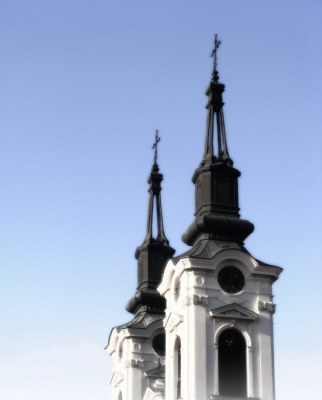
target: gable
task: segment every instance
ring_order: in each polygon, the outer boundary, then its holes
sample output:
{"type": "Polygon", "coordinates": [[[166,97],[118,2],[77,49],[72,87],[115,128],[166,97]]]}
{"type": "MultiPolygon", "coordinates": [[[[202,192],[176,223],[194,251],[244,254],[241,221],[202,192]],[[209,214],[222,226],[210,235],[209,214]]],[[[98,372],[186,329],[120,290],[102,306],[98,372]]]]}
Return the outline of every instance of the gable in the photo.
{"type": "Polygon", "coordinates": [[[235,319],[253,321],[257,319],[258,315],[254,312],[238,304],[234,303],[228,305],[217,308],[210,311],[209,312],[210,316],[214,318],[231,319],[235,319]]]}

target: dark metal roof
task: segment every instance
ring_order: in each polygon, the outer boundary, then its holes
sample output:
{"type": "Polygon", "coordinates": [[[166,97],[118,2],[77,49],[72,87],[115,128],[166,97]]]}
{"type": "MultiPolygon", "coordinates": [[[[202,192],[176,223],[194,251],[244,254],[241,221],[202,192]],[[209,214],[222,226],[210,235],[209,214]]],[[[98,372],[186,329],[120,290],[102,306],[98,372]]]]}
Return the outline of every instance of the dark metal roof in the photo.
{"type": "Polygon", "coordinates": [[[236,249],[244,252],[249,254],[248,252],[242,244],[235,242],[229,242],[213,240],[212,241],[210,236],[203,233],[203,236],[198,240],[194,246],[185,253],[176,257],[172,259],[175,265],[179,261],[184,258],[197,259],[211,259],[215,257],[218,253],[226,249],[236,249]]]}
{"type": "Polygon", "coordinates": [[[155,322],[159,320],[163,320],[164,315],[162,314],[158,314],[143,312],[141,312],[136,315],[130,322],[123,324],[115,328],[117,332],[121,331],[123,329],[133,328],[136,329],[145,329],[149,326],[155,322]]]}
{"type": "Polygon", "coordinates": [[[238,190],[238,180],[240,173],[237,169],[233,168],[233,162],[229,155],[228,148],[225,125],[223,107],[224,103],[222,97],[225,87],[219,80],[219,75],[217,69],[217,51],[221,42],[215,37],[215,48],[212,53],[214,57],[214,68],[211,81],[206,91],[208,97],[207,110],[207,124],[205,140],[205,146],[203,158],[192,179],[195,186],[195,219],[183,236],[183,241],[189,245],[194,245],[205,232],[214,238],[220,240],[243,242],[248,235],[252,232],[254,228],[253,224],[248,221],[240,219],[239,211],[238,190]],[[215,135],[217,140],[215,145],[215,135]]]}
{"type": "Polygon", "coordinates": [[[146,235],[142,245],[137,248],[135,256],[138,261],[138,282],[137,291],[130,301],[127,306],[127,310],[134,314],[140,311],[143,307],[151,312],[163,312],[165,308],[165,300],[156,289],[162,278],[164,267],[166,263],[174,254],[175,250],[170,246],[165,234],[163,220],[161,200],[161,183],[163,179],[163,175],[159,172],[159,168],[157,162],[157,146],[160,139],[156,130],[156,136],[153,148],[155,150],[154,157],[154,161],[151,172],[148,179],[149,189],[149,202],[146,235]],[[153,234],[153,226],[157,226],[157,232],[153,234]],[[153,219],[156,218],[155,225],[153,219]]]}

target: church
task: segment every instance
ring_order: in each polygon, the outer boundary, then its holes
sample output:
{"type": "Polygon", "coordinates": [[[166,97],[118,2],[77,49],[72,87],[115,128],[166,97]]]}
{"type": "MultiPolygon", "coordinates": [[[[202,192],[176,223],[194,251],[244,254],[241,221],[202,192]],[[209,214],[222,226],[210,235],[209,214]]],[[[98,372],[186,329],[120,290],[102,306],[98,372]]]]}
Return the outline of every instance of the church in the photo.
{"type": "Polygon", "coordinates": [[[223,107],[223,94],[225,87],[220,81],[217,66],[217,53],[220,43],[216,34],[213,53],[214,63],[210,82],[206,91],[207,101],[207,113],[204,155],[192,178],[195,188],[195,217],[181,239],[191,248],[185,253],[174,257],[175,252],[166,237],[163,222],[161,196],[161,183],[163,179],[157,160],[158,132],[156,132],[154,163],[148,180],[149,188],[149,199],[146,235],[142,245],[138,247],[135,254],[138,264],[138,278],[137,289],[127,306],[127,310],[134,315],[129,322],[112,329],[106,350],[112,358],[112,371],[111,382],[112,400],[240,400],[244,399],[275,400],[273,329],[273,315],[276,307],[273,301],[272,286],[283,270],[254,258],[244,246],[244,242],[254,229],[254,225],[240,216],[238,193],[238,180],[240,173],[234,166],[228,150],[223,107]]]}

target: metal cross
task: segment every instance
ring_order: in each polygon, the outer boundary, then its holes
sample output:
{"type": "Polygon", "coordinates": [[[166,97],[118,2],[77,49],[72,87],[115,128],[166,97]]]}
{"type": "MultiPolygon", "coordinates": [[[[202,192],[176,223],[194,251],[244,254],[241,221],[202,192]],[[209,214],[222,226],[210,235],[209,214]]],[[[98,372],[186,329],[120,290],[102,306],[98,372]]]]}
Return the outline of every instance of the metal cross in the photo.
{"type": "Polygon", "coordinates": [[[159,136],[159,132],[160,131],[156,130],[155,135],[155,141],[152,147],[153,150],[154,148],[154,164],[158,163],[157,162],[158,154],[158,143],[160,142],[161,138],[159,136]]]}
{"type": "Polygon", "coordinates": [[[219,41],[217,34],[215,34],[214,47],[213,52],[212,50],[211,57],[215,58],[214,59],[214,71],[218,70],[217,69],[217,51],[220,46],[221,42],[222,43],[220,39],[219,41]]]}

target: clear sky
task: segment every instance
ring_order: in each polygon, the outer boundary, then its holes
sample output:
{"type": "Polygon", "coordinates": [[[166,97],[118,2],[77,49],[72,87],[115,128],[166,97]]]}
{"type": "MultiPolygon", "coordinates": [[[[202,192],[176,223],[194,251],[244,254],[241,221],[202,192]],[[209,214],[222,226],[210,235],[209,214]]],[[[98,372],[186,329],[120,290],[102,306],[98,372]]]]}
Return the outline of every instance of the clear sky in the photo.
{"type": "Polygon", "coordinates": [[[322,175],[322,0],[317,0],[33,0],[0,0],[0,168],[1,200],[0,335],[0,398],[4,400],[109,400],[110,361],[104,350],[111,328],[132,318],[123,309],[136,287],[136,263],[133,251],[144,239],[147,205],[147,177],[152,166],[154,130],[158,128],[161,136],[159,164],[164,176],[162,196],[166,234],[178,255],[186,249],[180,238],[193,219],[194,189],[191,178],[201,159],[206,117],[204,91],[210,79],[213,36],[216,31],[222,40],[219,56],[220,77],[226,88],[224,95],[229,150],[236,167],[241,170],[240,193],[241,215],[255,223],[255,231],[246,242],[246,247],[256,258],[286,268],[275,286],[275,344],[277,400],[317,399],[321,393],[322,327],[321,181],[322,175]]]}

